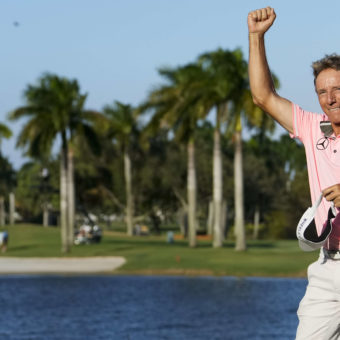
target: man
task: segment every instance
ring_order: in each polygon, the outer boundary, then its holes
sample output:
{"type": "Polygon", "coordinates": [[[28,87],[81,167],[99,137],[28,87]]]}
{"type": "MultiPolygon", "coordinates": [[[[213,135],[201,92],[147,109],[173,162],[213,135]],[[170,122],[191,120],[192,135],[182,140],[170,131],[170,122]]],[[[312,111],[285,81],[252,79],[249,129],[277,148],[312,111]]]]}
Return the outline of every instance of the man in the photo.
{"type": "MultiPolygon", "coordinates": [[[[312,203],[316,202],[322,192],[323,198],[315,217],[315,225],[320,235],[327,220],[328,213],[332,201],[337,209],[340,206],[340,56],[335,55],[327,56],[313,64],[315,88],[321,108],[324,114],[315,114],[306,111],[276,93],[267,61],[265,50],[264,36],[275,20],[276,16],[274,9],[268,7],[250,12],[248,16],[249,42],[249,73],[251,90],[254,102],[271,116],[290,133],[291,137],[300,139],[305,146],[312,203]]],[[[298,311],[299,323],[296,339],[320,340],[340,339],[340,213],[332,222],[333,228],[329,237],[321,250],[319,260],[308,267],[308,284],[306,293],[300,304],[298,311]]]]}

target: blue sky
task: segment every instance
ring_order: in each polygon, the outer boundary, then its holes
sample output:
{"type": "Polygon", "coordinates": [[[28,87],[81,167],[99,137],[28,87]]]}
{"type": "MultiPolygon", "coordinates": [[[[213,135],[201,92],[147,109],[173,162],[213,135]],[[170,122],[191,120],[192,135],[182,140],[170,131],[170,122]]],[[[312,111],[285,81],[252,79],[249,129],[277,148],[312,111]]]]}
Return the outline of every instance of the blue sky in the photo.
{"type": "Polygon", "coordinates": [[[88,93],[87,108],[100,110],[103,106],[117,100],[135,105],[141,102],[152,88],[161,82],[156,69],[161,66],[178,66],[194,60],[199,54],[220,47],[230,49],[240,47],[248,59],[247,16],[249,11],[269,5],[275,8],[277,15],[276,21],[266,37],[268,59],[271,69],[279,77],[281,84],[280,94],[309,110],[319,112],[319,106],[314,92],[311,68],[311,62],[329,53],[339,52],[339,24],[340,2],[333,0],[325,2],[310,0],[291,1],[217,0],[64,0],[0,0],[0,38],[2,51],[0,59],[0,121],[9,125],[16,135],[10,141],[3,141],[2,150],[17,169],[25,161],[20,150],[15,150],[15,138],[23,122],[14,123],[6,121],[7,113],[23,103],[22,93],[28,83],[34,83],[41,74],[46,71],[78,80],[83,91],[88,93]]]}

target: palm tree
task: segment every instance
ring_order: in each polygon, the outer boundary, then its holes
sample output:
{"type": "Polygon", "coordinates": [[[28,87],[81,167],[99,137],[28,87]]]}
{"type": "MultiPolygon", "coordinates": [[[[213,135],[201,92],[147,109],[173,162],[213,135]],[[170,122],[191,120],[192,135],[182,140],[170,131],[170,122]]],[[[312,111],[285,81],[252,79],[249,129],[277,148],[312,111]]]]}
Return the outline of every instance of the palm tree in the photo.
{"type": "MultiPolygon", "coordinates": [[[[4,138],[8,139],[12,137],[12,132],[6,124],[0,123],[0,158],[2,155],[2,139],[4,138]]],[[[0,198],[0,224],[1,226],[5,225],[5,206],[4,202],[5,200],[4,196],[1,195],[0,198]]]]}
{"type": "Polygon", "coordinates": [[[151,92],[146,102],[141,106],[140,110],[153,109],[154,114],[145,130],[147,135],[151,131],[155,132],[160,127],[171,128],[174,132],[176,141],[186,144],[187,152],[187,191],[188,235],[189,247],[196,247],[196,232],[197,228],[196,213],[197,187],[196,178],[195,155],[195,131],[197,126],[197,122],[204,117],[202,109],[198,104],[199,95],[194,89],[202,80],[204,75],[200,67],[194,64],[190,64],[176,68],[163,68],[159,70],[160,74],[168,83],[159,87],[151,92]]]}
{"type": "Polygon", "coordinates": [[[61,142],[60,161],[60,200],[62,252],[69,252],[73,241],[74,216],[75,212],[74,193],[73,163],[72,142],[81,135],[92,148],[94,152],[98,152],[98,145],[96,142],[96,135],[92,126],[92,122],[100,117],[100,114],[94,111],[85,110],[84,107],[87,95],[80,93],[80,89],[77,81],[47,73],[40,77],[36,85],[28,85],[24,92],[25,105],[14,110],[10,115],[10,119],[15,120],[25,117],[29,118],[22,129],[18,137],[17,144],[18,147],[26,148],[26,152],[30,157],[42,159],[51,153],[51,149],[58,136],[61,142]]]}
{"type": "Polygon", "coordinates": [[[241,96],[245,86],[246,63],[243,58],[241,50],[237,49],[233,51],[219,49],[213,52],[205,53],[199,56],[197,61],[205,74],[204,80],[200,84],[200,92],[201,94],[200,103],[207,115],[214,107],[216,112],[216,122],[214,134],[213,171],[213,247],[221,247],[223,242],[223,213],[223,199],[222,195],[223,189],[221,147],[220,143],[221,137],[221,129],[223,122],[230,118],[232,112],[230,108],[234,101],[241,96]]]}
{"type": "Polygon", "coordinates": [[[158,106],[158,116],[168,114],[170,118],[170,126],[175,122],[178,115],[195,114],[197,119],[203,118],[209,114],[212,109],[216,109],[216,124],[214,134],[213,169],[213,192],[214,232],[213,247],[222,247],[223,238],[222,227],[223,205],[222,188],[223,190],[221,148],[220,142],[221,136],[221,126],[223,122],[232,112],[228,107],[241,96],[244,90],[246,82],[246,75],[247,65],[243,58],[242,52],[238,49],[231,51],[219,49],[217,51],[203,54],[198,57],[197,62],[178,69],[177,73],[172,70],[163,73],[173,83],[154,93],[154,101],[158,106]]]}
{"type": "Polygon", "coordinates": [[[132,106],[117,101],[112,105],[105,106],[103,111],[109,122],[109,130],[108,134],[109,138],[113,138],[119,145],[123,153],[124,163],[125,190],[126,194],[126,212],[127,234],[132,237],[133,233],[134,207],[134,197],[132,187],[132,176],[131,153],[134,140],[138,135],[138,126],[133,107],[132,106]]]}
{"type": "MultiPolygon", "coordinates": [[[[173,126],[180,121],[184,122],[184,115],[197,114],[196,119],[206,117],[213,108],[216,112],[216,124],[214,134],[213,169],[213,192],[214,232],[213,247],[221,247],[223,242],[223,200],[222,193],[223,189],[222,172],[221,145],[220,144],[222,123],[227,122],[238,122],[235,137],[235,148],[236,152],[235,163],[235,196],[236,201],[235,205],[237,220],[243,221],[243,184],[242,171],[242,156],[240,127],[241,120],[239,112],[244,112],[245,108],[240,105],[249,91],[247,76],[247,64],[243,58],[241,50],[237,49],[233,51],[218,49],[217,51],[206,53],[199,56],[196,63],[188,65],[177,70],[166,70],[162,73],[170,80],[170,84],[153,92],[149,99],[157,107],[155,119],[168,117],[168,125],[173,126]],[[180,116],[181,120],[176,119],[180,116]]],[[[242,240],[242,233],[238,232],[238,239],[242,240]]],[[[244,230],[244,222],[238,229],[244,230]]],[[[257,113],[255,109],[251,113],[257,113]]]]}
{"type": "Polygon", "coordinates": [[[214,233],[213,247],[221,247],[223,242],[222,227],[223,219],[222,190],[223,186],[222,175],[221,146],[220,145],[221,127],[225,121],[228,128],[233,127],[235,146],[234,168],[235,184],[235,208],[236,250],[246,250],[245,238],[243,204],[242,146],[241,130],[241,113],[248,117],[253,117],[247,122],[254,122],[258,116],[263,117],[264,113],[254,106],[250,107],[248,103],[251,98],[250,96],[247,72],[247,64],[243,58],[242,50],[238,49],[233,51],[218,49],[218,50],[200,55],[197,61],[201,67],[205,75],[200,84],[194,90],[200,92],[200,104],[207,113],[213,108],[215,108],[216,114],[216,124],[214,134],[213,175],[213,208],[214,216],[213,221],[214,225],[213,229],[214,233]]]}
{"type": "MultiPolygon", "coordinates": [[[[245,72],[242,91],[240,91],[240,95],[233,99],[231,109],[232,113],[229,117],[228,122],[228,130],[233,134],[234,150],[234,192],[235,220],[234,224],[236,241],[235,248],[236,251],[243,251],[247,249],[246,242],[244,215],[243,168],[242,135],[242,120],[246,121],[249,128],[255,127],[260,130],[260,134],[263,135],[268,131],[273,132],[275,128],[273,120],[269,119],[265,112],[254,104],[251,96],[248,79],[245,72]]],[[[275,86],[278,87],[279,83],[277,77],[273,75],[275,86]]],[[[255,212],[259,214],[256,207],[255,212]]]]}

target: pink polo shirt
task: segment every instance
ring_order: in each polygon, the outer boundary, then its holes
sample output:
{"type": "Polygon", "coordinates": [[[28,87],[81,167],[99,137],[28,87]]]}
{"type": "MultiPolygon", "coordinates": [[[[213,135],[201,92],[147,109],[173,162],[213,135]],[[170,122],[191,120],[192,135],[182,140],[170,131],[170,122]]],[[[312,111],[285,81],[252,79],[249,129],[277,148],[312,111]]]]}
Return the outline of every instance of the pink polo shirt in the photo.
{"type": "MultiPolygon", "coordinates": [[[[327,121],[328,117],[324,114],[318,114],[305,111],[297,105],[293,103],[293,118],[294,132],[290,137],[297,138],[304,144],[307,162],[308,173],[312,204],[317,200],[322,190],[333,185],[340,183],[340,136],[336,137],[333,135],[326,139],[320,128],[320,121],[327,121]]],[[[315,218],[318,234],[322,233],[323,225],[326,220],[330,204],[326,199],[323,199],[319,207],[315,218]]],[[[324,248],[333,250],[340,249],[340,223],[337,225],[333,225],[333,230],[324,248]]]]}

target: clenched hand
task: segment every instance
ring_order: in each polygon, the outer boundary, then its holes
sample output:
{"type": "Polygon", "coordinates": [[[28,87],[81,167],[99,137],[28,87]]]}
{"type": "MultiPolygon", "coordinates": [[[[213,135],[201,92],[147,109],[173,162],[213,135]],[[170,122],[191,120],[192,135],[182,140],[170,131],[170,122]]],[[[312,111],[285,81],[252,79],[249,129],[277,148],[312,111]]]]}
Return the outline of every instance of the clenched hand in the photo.
{"type": "Polygon", "coordinates": [[[248,16],[248,27],[249,33],[253,33],[264,34],[271,26],[275,20],[276,16],[274,9],[270,7],[266,7],[261,9],[255,10],[249,13],[248,16]]]}

